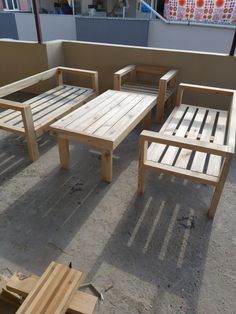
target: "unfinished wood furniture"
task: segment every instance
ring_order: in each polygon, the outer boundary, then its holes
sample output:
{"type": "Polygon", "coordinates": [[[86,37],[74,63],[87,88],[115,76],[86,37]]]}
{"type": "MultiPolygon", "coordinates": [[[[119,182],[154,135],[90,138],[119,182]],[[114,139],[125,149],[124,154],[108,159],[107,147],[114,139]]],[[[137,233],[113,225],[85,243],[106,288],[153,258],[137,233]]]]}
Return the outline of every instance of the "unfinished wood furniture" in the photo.
{"type": "Polygon", "coordinates": [[[139,168],[138,191],[141,195],[144,191],[144,174],[146,170],[156,170],[171,175],[177,176],[213,186],[215,190],[208,213],[208,217],[213,217],[215,213],[224,185],[230,166],[231,160],[234,153],[235,147],[236,113],[236,91],[205,86],[198,86],[186,84],[180,84],[178,92],[177,105],[159,132],[142,131],[140,138],[140,149],[139,168]],[[221,110],[210,108],[193,106],[182,104],[183,91],[228,95],[231,99],[231,104],[227,110],[221,110]]]}
{"type": "Polygon", "coordinates": [[[68,140],[74,140],[83,143],[95,146],[102,151],[102,156],[101,161],[102,167],[102,176],[105,181],[111,182],[112,178],[112,157],[114,149],[121,143],[140,121],[145,120],[145,126],[149,127],[151,116],[151,109],[155,106],[156,98],[152,96],[124,92],[120,91],[108,90],[85,105],[50,126],[51,131],[58,135],[58,141],[61,166],[64,168],[69,168],[69,151],[68,140]]]}
{"type": "Polygon", "coordinates": [[[39,158],[39,153],[36,138],[48,130],[48,126],[55,121],[74,110],[93,98],[98,94],[98,75],[96,71],[91,71],[71,68],[57,67],[2,87],[0,87],[0,97],[3,97],[38,83],[55,77],[58,86],[43,93],[29,100],[22,103],[3,99],[0,99],[0,109],[6,109],[0,112],[0,129],[17,133],[26,137],[29,155],[30,160],[34,161],[39,158]],[[73,73],[79,76],[87,76],[91,78],[92,83],[91,88],[87,88],[76,86],[67,85],[63,84],[63,73],[73,73]]]}
{"type": "Polygon", "coordinates": [[[130,65],[114,73],[114,89],[119,90],[138,93],[142,93],[155,96],[157,97],[157,122],[160,123],[163,121],[164,115],[164,108],[166,101],[174,104],[175,100],[175,93],[177,86],[177,70],[164,67],[151,66],[143,65],[130,65]]]}
{"type": "Polygon", "coordinates": [[[85,275],[82,273],[66,266],[53,262],[52,262],[40,278],[34,275],[25,276],[16,272],[6,283],[5,294],[13,292],[11,296],[13,299],[16,295],[19,304],[19,297],[23,297],[21,302],[23,302],[16,313],[18,314],[22,313],[26,314],[37,313],[44,313],[53,314],[57,313],[86,314],[90,314],[94,313],[98,298],[96,297],[78,290],[80,284],[84,279],[85,275]]]}

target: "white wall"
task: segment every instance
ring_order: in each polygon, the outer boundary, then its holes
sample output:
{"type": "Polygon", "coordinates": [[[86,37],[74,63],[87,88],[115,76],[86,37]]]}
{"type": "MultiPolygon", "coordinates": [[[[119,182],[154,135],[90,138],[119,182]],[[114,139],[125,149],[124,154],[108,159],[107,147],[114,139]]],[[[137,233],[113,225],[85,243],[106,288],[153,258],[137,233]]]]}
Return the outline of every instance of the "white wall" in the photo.
{"type": "Polygon", "coordinates": [[[234,33],[234,29],[208,27],[206,26],[180,25],[166,24],[159,20],[151,20],[149,26],[149,33],[148,46],[151,47],[165,48],[185,50],[196,51],[208,52],[229,53],[233,38],[234,33]]]}
{"type": "MultiPolygon", "coordinates": [[[[76,40],[76,31],[75,18],[71,15],[66,15],[40,14],[40,20],[41,24],[43,41],[46,41],[58,39],[72,40],[76,40]]],[[[15,15],[18,32],[19,40],[30,41],[37,41],[36,32],[34,18],[33,14],[27,13],[16,13],[15,15]]]]}

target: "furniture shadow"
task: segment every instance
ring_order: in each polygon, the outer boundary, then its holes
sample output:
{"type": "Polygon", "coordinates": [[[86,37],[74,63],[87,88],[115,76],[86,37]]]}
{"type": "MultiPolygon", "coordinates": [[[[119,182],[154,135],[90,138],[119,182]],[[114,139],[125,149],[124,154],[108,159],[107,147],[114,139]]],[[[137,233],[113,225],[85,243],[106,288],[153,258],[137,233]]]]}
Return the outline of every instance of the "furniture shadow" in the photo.
{"type": "MultiPolygon", "coordinates": [[[[167,313],[172,299],[181,299],[182,309],[176,309],[176,313],[196,313],[201,285],[212,227],[212,221],[206,217],[208,202],[209,190],[207,186],[201,186],[184,181],[160,175],[160,176],[150,176],[146,188],[145,194],[141,197],[134,194],[133,198],[101,254],[88,274],[88,279],[96,282],[98,273],[105,269],[102,265],[110,265],[112,272],[108,274],[110,282],[114,282],[115,292],[122,294],[122,286],[126,285],[126,291],[132,291],[132,299],[141,300],[143,296],[142,291],[152,286],[151,292],[144,293],[148,298],[144,300],[148,303],[150,295],[155,291],[148,313],[167,313]],[[141,295],[137,292],[132,280],[137,284],[140,280],[145,283],[137,290],[141,290],[141,295]],[[126,277],[132,278],[126,281],[126,277]]],[[[146,312],[148,308],[140,301],[136,310],[141,313],[146,312]]],[[[112,289],[109,296],[111,300],[118,297],[112,295],[112,289]]],[[[129,298],[124,293],[122,298],[129,298]]]]}
{"type": "MultiPolygon", "coordinates": [[[[67,247],[92,213],[101,199],[105,196],[107,191],[115,185],[117,179],[133,159],[136,152],[132,151],[126,154],[124,159],[120,157],[120,153],[119,149],[115,154],[114,161],[114,174],[112,183],[109,184],[102,181],[100,171],[101,165],[100,154],[93,148],[88,148],[88,146],[75,144],[70,143],[71,157],[71,166],[69,170],[60,169],[58,153],[56,147],[54,149],[58,164],[52,171],[40,178],[42,172],[38,175],[37,170],[31,169],[35,176],[33,181],[37,182],[29,189],[25,188],[25,192],[11,204],[11,193],[17,192],[21,189],[14,183],[12,189],[5,195],[1,205],[0,220],[0,254],[3,259],[18,266],[18,269],[12,269],[12,271],[18,270],[41,274],[50,262],[61,257],[64,264],[68,259],[68,263],[74,259],[73,254],[67,252],[67,247]],[[88,207],[87,202],[92,205],[88,207]]],[[[124,144],[120,144],[123,151],[137,135],[133,134],[124,144]]],[[[47,165],[47,156],[41,156],[39,162],[47,165]]],[[[24,176],[31,176],[22,172],[23,179],[21,181],[22,186],[24,186],[24,176]]],[[[12,176],[16,175],[17,169],[12,169],[12,176]]],[[[20,172],[24,166],[22,162],[22,167],[18,169],[20,172]]],[[[2,268],[8,265],[1,265],[2,268]]]]}
{"type": "MultiPolygon", "coordinates": [[[[10,179],[27,167],[33,163],[29,160],[28,153],[27,143],[26,142],[25,137],[7,133],[2,132],[0,140],[0,184],[10,179]]],[[[40,136],[37,140],[39,146],[40,158],[44,154],[55,145],[55,139],[47,134],[40,136]]]]}

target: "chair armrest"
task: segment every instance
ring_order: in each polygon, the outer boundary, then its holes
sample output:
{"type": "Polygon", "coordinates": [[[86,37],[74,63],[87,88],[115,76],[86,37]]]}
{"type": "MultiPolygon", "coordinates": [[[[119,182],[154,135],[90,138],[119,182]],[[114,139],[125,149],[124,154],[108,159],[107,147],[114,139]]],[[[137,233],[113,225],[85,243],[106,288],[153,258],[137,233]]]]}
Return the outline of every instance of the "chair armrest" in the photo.
{"type": "Polygon", "coordinates": [[[140,135],[141,141],[154,142],[158,143],[177,147],[184,148],[196,151],[222,156],[229,156],[233,154],[234,152],[231,147],[227,145],[223,145],[212,143],[207,142],[199,140],[191,139],[160,133],[149,131],[144,130],[140,135]]]}
{"type": "Polygon", "coordinates": [[[177,74],[178,74],[178,70],[174,69],[172,69],[170,70],[161,77],[160,80],[166,81],[167,83],[174,78],[176,78],[177,74]]]}
{"type": "Polygon", "coordinates": [[[61,85],[62,83],[62,74],[65,73],[74,73],[79,75],[86,76],[90,77],[92,80],[92,87],[95,92],[98,93],[99,90],[98,85],[98,73],[97,71],[93,71],[89,70],[80,69],[65,67],[58,67],[58,74],[59,78],[58,80],[61,85]]]}
{"type": "Polygon", "coordinates": [[[9,100],[4,99],[0,99],[0,108],[5,109],[9,109],[22,112],[25,108],[27,105],[17,102],[9,100]]]}
{"type": "Polygon", "coordinates": [[[118,76],[122,77],[126,75],[132,71],[134,71],[136,69],[136,65],[129,65],[125,67],[120,70],[119,70],[113,74],[116,75],[120,75],[118,76]]]}
{"type": "Polygon", "coordinates": [[[136,66],[134,65],[130,65],[128,66],[127,66],[120,70],[114,73],[114,79],[113,86],[114,90],[121,90],[122,80],[122,78],[128,74],[133,72],[135,73],[134,71],[136,70],[136,66]]]}

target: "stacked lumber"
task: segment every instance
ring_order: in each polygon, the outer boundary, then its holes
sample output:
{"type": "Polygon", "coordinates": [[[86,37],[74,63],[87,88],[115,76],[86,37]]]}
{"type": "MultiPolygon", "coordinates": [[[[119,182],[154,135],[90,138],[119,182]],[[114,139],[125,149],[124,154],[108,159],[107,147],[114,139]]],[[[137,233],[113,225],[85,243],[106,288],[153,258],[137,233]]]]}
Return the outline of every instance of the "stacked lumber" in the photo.
{"type": "Polygon", "coordinates": [[[6,290],[8,295],[12,298],[17,297],[16,301],[19,305],[22,297],[23,302],[16,313],[19,314],[40,313],[55,314],[71,313],[72,314],[90,314],[94,313],[97,301],[97,297],[85,293],[78,290],[81,283],[84,279],[85,275],[83,273],[66,266],[52,262],[40,278],[34,275],[26,276],[16,273],[6,282],[6,290]]]}

